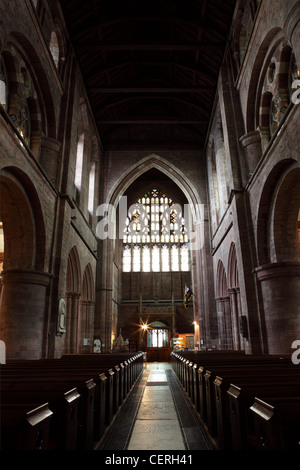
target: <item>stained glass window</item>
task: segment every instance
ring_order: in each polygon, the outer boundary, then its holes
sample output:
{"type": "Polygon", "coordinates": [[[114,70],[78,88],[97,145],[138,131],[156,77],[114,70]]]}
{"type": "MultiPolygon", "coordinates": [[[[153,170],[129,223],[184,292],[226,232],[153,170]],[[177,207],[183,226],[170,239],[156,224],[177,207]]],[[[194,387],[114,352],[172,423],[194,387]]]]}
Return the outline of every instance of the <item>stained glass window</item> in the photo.
{"type": "Polygon", "coordinates": [[[189,242],[187,229],[181,206],[177,204],[165,194],[160,191],[154,189],[141,196],[134,205],[129,208],[123,234],[123,271],[126,272],[148,272],[189,271],[190,267],[188,242],[189,242]]]}

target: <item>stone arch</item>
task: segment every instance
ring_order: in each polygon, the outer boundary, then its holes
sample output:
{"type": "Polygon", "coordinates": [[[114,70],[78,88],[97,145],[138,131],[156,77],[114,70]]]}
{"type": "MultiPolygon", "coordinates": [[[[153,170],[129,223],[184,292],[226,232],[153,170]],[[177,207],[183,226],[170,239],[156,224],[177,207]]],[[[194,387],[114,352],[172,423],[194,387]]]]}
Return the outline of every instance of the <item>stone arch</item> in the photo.
{"type": "Polygon", "coordinates": [[[263,265],[271,262],[269,245],[270,229],[270,224],[273,204],[274,192],[282,176],[289,167],[295,163],[295,160],[291,159],[286,159],[281,161],[270,171],[263,188],[258,206],[257,222],[256,227],[256,234],[255,234],[257,250],[258,265],[263,265]]]}
{"type": "Polygon", "coordinates": [[[300,267],[299,244],[299,213],[300,201],[299,194],[300,168],[299,163],[292,159],[288,159],[276,165],[270,173],[265,184],[260,200],[257,227],[257,248],[260,265],[255,269],[260,297],[262,301],[262,318],[265,325],[266,335],[268,342],[267,346],[269,354],[284,354],[288,353],[294,338],[299,336],[300,332],[299,318],[300,312],[300,267]]]}
{"type": "Polygon", "coordinates": [[[1,195],[0,204],[0,218],[3,223],[4,233],[4,259],[3,270],[1,274],[0,329],[1,339],[5,341],[7,348],[7,358],[40,359],[44,354],[44,342],[46,326],[45,310],[47,290],[51,276],[44,271],[45,265],[45,246],[46,240],[44,220],[39,199],[35,189],[27,176],[19,169],[12,167],[7,167],[0,172],[1,195]],[[31,341],[27,342],[30,336],[31,341]]]}
{"type": "Polygon", "coordinates": [[[298,230],[300,203],[300,164],[295,162],[284,174],[279,182],[276,192],[269,231],[270,262],[300,262],[300,246],[298,230]]]}
{"type": "Polygon", "coordinates": [[[92,265],[88,264],[84,272],[82,284],[82,298],[83,300],[94,301],[95,299],[95,291],[94,278],[91,266],[92,265]]]}
{"type": "Polygon", "coordinates": [[[46,237],[43,213],[37,192],[29,178],[23,171],[15,167],[6,167],[0,171],[1,196],[0,203],[1,218],[4,226],[5,247],[4,269],[34,269],[43,271],[45,262],[45,251],[46,237]]]}
{"type": "Polygon", "coordinates": [[[239,286],[239,280],[237,266],[236,248],[234,243],[232,241],[230,248],[228,258],[228,266],[227,270],[228,274],[228,288],[234,288],[239,286]]]}
{"type": "Polygon", "coordinates": [[[8,50],[12,47],[16,50],[24,62],[32,80],[36,96],[31,98],[37,100],[39,110],[40,114],[41,130],[47,137],[55,139],[57,134],[56,129],[56,117],[54,109],[54,105],[47,76],[42,63],[29,39],[24,35],[19,32],[12,32],[6,46],[6,50],[8,50]],[[42,89],[40,85],[40,84],[42,84],[42,89]]]}
{"type": "Polygon", "coordinates": [[[295,56],[293,50],[289,44],[283,42],[282,47],[280,52],[278,68],[278,88],[279,94],[282,100],[286,102],[287,106],[289,104],[291,96],[291,66],[292,60],[295,56]]]}
{"type": "Polygon", "coordinates": [[[217,314],[219,337],[219,345],[220,349],[233,349],[232,340],[232,331],[231,318],[230,303],[228,289],[227,277],[223,262],[220,259],[218,262],[216,276],[216,300],[217,314]]]}
{"type": "MultiPolygon", "coordinates": [[[[156,154],[150,154],[136,164],[130,167],[119,179],[108,194],[106,199],[106,203],[115,208],[112,212],[112,225],[117,229],[116,217],[120,199],[132,183],[149,170],[156,169],[170,178],[181,190],[189,204],[191,209],[191,217],[193,224],[193,233],[195,237],[195,247],[200,249],[204,243],[202,233],[204,216],[200,198],[196,190],[188,181],[184,174],[177,168],[169,162],[156,154]],[[196,243],[200,243],[197,247],[196,243]]],[[[102,305],[101,324],[100,328],[103,341],[108,349],[111,342],[110,333],[112,324],[117,315],[113,298],[114,275],[113,268],[113,259],[121,245],[116,243],[118,235],[116,230],[112,237],[104,240],[102,250],[103,255],[101,267],[102,273],[98,275],[99,282],[101,286],[101,279],[105,279],[105,286],[100,287],[101,297],[100,303],[102,305]]],[[[195,280],[194,287],[194,293],[200,297],[203,295],[204,289],[195,292],[195,288],[202,289],[195,280]]],[[[193,267],[192,276],[199,276],[197,269],[193,267]]],[[[97,211],[97,215],[104,215],[102,214],[97,211]]],[[[97,231],[97,236],[100,237],[97,231]]],[[[198,258],[201,258],[201,253],[198,258]]]]}
{"type": "MultiPolygon", "coordinates": [[[[278,26],[267,33],[259,49],[252,69],[253,71],[249,82],[245,124],[246,122],[246,131],[249,133],[256,130],[259,112],[259,102],[256,101],[261,95],[262,84],[269,62],[266,57],[271,46],[276,40],[276,47],[284,37],[282,30],[278,26]]],[[[273,50],[268,53],[272,55],[273,50]]]]}
{"type": "Polygon", "coordinates": [[[77,247],[73,246],[69,253],[68,260],[67,276],[66,285],[66,292],[72,292],[81,293],[81,273],[80,262],[77,247]]]}
{"type": "MultiPolygon", "coordinates": [[[[295,56],[291,47],[283,37],[273,43],[267,55],[259,82],[258,91],[256,100],[257,104],[256,119],[255,127],[259,129],[262,139],[263,148],[266,149],[270,141],[278,130],[286,113],[289,109],[293,92],[292,87],[293,82],[292,73],[292,66],[295,56]]],[[[296,72],[297,65],[295,61],[294,66],[296,72]]]]}
{"type": "Polygon", "coordinates": [[[216,285],[216,297],[223,297],[228,295],[228,288],[226,272],[222,261],[220,259],[217,266],[216,285]]]}
{"type": "Polygon", "coordinates": [[[107,198],[107,203],[117,206],[119,202],[119,199],[129,186],[141,175],[150,169],[155,168],[171,178],[175,182],[185,195],[189,203],[193,207],[192,213],[195,221],[200,214],[194,208],[202,202],[195,188],[190,183],[188,184],[186,177],[182,172],[168,161],[157,155],[151,154],[140,161],[138,164],[133,166],[125,172],[121,179],[117,182],[110,192],[107,198]]]}
{"type": "Polygon", "coordinates": [[[246,332],[241,331],[241,322],[246,320],[242,320],[242,314],[240,294],[240,288],[238,272],[237,264],[237,260],[236,249],[235,243],[232,242],[229,250],[228,261],[228,266],[227,270],[228,274],[228,290],[230,301],[230,307],[232,323],[233,345],[233,349],[238,350],[243,349],[244,345],[243,334],[246,335],[246,332]]]}

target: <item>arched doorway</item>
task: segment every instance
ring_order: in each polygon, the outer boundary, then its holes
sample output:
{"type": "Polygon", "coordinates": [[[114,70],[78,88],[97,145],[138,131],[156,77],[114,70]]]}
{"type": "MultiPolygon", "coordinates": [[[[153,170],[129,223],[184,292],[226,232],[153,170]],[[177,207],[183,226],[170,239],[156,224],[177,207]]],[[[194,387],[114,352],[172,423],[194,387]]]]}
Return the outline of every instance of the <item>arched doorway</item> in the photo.
{"type": "Polygon", "coordinates": [[[150,362],[156,361],[161,362],[168,362],[171,350],[170,342],[171,340],[171,329],[165,322],[159,321],[154,321],[144,326],[145,336],[144,342],[145,346],[145,350],[147,353],[147,360],[150,362]]]}

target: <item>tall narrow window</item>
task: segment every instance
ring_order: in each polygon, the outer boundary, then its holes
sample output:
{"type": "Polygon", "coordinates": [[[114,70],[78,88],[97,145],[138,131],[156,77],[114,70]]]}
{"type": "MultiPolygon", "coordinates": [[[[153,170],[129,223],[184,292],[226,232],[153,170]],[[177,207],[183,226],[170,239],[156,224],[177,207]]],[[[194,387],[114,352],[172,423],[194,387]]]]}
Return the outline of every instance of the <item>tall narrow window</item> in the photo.
{"type": "Polygon", "coordinates": [[[151,270],[151,264],[150,251],[150,247],[147,245],[143,245],[142,252],[143,258],[142,256],[142,261],[143,271],[146,272],[150,272],[151,270]]]}
{"type": "Polygon", "coordinates": [[[123,271],[126,272],[130,272],[131,270],[131,249],[130,245],[126,245],[124,246],[123,255],[123,271]]]}
{"type": "Polygon", "coordinates": [[[58,67],[59,63],[59,47],[57,35],[55,31],[54,30],[51,34],[50,43],[49,48],[50,46],[50,51],[52,55],[56,67],[58,67]]]}
{"type": "Polygon", "coordinates": [[[133,271],[138,272],[140,271],[141,265],[141,249],[139,245],[134,245],[133,250],[133,271]]]}
{"type": "Polygon", "coordinates": [[[126,221],[123,234],[123,271],[127,272],[132,271],[152,272],[189,271],[189,254],[187,228],[183,216],[181,207],[165,194],[155,189],[144,194],[134,205],[130,207],[126,221]]]}
{"type": "Polygon", "coordinates": [[[93,164],[90,171],[89,180],[89,189],[88,206],[88,210],[92,215],[94,208],[94,204],[95,184],[95,163],[93,163],[93,164]]]}
{"type": "Polygon", "coordinates": [[[152,270],[153,272],[157,272],[160,271],[160,253],[159,246],[156,244],[154,244],[152,248],[152,270]]]}
{"type": "Polygon", "coordinates": [[[77,148],[76,160],[75,175],[75,185],[78,190],[82,189],[81,188],[82,179],[83,161],[84,138],[84,134],[81,134],[78,141],[77,148]]]}
{"type": "Polygon", "coordinates": [[[6,110],[7,102],[7,91],[5,74],[4,61],[3,61],[0,56],[0,103],[6,110]]]}

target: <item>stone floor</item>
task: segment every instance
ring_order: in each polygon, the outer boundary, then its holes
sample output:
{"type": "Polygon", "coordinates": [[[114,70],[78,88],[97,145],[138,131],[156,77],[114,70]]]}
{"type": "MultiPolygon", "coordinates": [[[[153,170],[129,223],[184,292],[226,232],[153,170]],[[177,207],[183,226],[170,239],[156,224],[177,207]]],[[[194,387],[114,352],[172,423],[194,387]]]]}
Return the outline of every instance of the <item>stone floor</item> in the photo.
{"type": "Polygon", "coordinates": [[[99,450],[211,450],[200,423],[191,405],[187,399],[178,382],[170,364],[153,362],[147,364],[140,379],[135,386],[115,420],[108,435],[99,450]]]}

